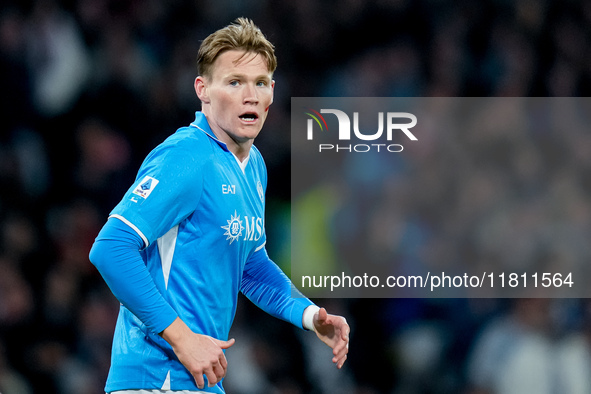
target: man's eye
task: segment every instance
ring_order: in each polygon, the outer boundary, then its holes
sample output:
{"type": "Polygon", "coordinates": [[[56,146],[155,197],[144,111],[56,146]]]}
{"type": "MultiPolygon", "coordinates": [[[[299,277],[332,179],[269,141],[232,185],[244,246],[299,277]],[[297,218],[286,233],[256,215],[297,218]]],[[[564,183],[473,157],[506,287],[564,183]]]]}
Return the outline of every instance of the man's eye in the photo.
{"type": "Polygon", "coordinates": [[[258,83],[257,81],[257,86],[267,86],[267,82],[265,81],[259,81],[258,83]]]}
{"type": "Polygon", "coordinates": [[[233,80],[228,83],[232,86],[236,86],[240,83],[236,80],[233,80]]]}

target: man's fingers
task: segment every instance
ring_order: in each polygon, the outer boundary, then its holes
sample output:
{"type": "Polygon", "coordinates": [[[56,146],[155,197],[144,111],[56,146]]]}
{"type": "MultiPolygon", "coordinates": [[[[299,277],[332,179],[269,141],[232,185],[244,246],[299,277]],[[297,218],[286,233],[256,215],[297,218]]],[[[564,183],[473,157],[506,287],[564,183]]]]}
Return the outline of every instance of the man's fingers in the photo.
{"type": "Polygon", "coordinates": [[[202,371],[198,371],[193,374],[196,383],[199,389],[203,389],[205,385],[204,374],[207,379],[208,386],[213,387],[224,378],[226,374],[226,369],[218,362],[214,362],[210,367],[206,368],[202,371]]]}
{"type": "Polygon", "coordinates": [[[340,340],[338,340],[333,349],[333,354],[334,356],[332,361],[338,365],[336,366],[340,369],[344,363],[347,358],[349,347],[349,331],[350,331],[349,327],[345,322],[345,328],[344,326],[340,334],[340,340]]]}
{"type": "Polygon", "coordinates": [[[214,363],[213,370],[215,375],[217,379],[216,383],[220,381],[221,381],[221,379],[225,377],[226,373],[226,369],[221,366],[221,364],[217,363],[215,365],[214,363]]]}
{"type": "Polygon", "coordinates": [[[336,357],[339,353],[344,352],[346,353],[348,349],[347,347],[347,343],[344,341],[339,341],[333,349],[333,353],[336,357]]]}
{"type": "Polygon", "coordinates": [[[344,356],[344,357],[340,359],[337,363],[337,368],[340,369],[341,369],[347,359],[347,355],[344,356]]]}
{"type": "Polygon", "coordinates": [[[320,308],[318,312],[318,321],[321,323],[325,322],[327,320],[328,316],[328,314],[325,308],[320,308]]]}
{"type": "Polygon", "coordinates": [[[222,368],[226,371],[228,366],[227,360],[223,352],[219,359],[220,364],[222,368]]]}
{"type": "Polygon", "coordinates": [[[348,347],[345,343],[341,346],[335,347],[335,349],[333,349],[333,353],[334,357],[333,358],[333,362],[335,362],[348,354],[348,347]]]}
{"type": "Polygon", "coordinates": [[[333,355],[332,362],[336,364],[339,369],[342,367],[347,357],[349,346],[349,338],[350,328],[345,319],[341,316],[329,315],[325,308],[320,308],[314,316],[314,325],[316,333],[319,339],[333,349],[333,355]]]}
{"type": "Polygon", "coordinates": [[[213,338],[210,338],[222,349],[227,349],[231,347],[235,342],[235,339],[233,338],[229,339],[231,340],[224,341],[213,338]]]}
{"type": "Polygon", "coordinates": [[[348,348],[347,343],[341,342],[343,343],[341,343],[333,349],[333,352],[334,356],[333,360],[337,360],[348,353],[348,348]]]}
{"type": "Polygon", "coordinates": [[[227,341],[222,341],[212,337],[206,336],[201,336],[210,340],[214,347],[209,346],[209,351],[211,356],[217,357],[217,359],[213,358],[210,364],[205,364],[205,368],[198,367],[194,369],[190,369],[195,379],[195,381],[199,389],[203,389],[205,385],[204,374],[207,379],[208,386],[213,387],[225,377],[227,369],[227,360],[222,349],[230,348],[235,342],[234,338],[227,341]]]}
{"type": "Polygon", "coordinates": [[[201,389],[203,389],[205,385],[203,375],[198,373],[199,374],[193,375],[198,388],[201,389]]]}
{"type": "Polygon", "coordinates": [[[349,341],[350,327],[344,318],[343,318],[345,326],[343,330],[342,331],[342,336],[343,340],[349,341]]]}
{"type": "Polygon", "coordinates": [[[215,367],[211,367],[213,368],[209,368],[204,372],[206,377],[207,377],[209,387],[213,387],[219,380],[217,377],[215,372],[214,371],[215,367]]]}

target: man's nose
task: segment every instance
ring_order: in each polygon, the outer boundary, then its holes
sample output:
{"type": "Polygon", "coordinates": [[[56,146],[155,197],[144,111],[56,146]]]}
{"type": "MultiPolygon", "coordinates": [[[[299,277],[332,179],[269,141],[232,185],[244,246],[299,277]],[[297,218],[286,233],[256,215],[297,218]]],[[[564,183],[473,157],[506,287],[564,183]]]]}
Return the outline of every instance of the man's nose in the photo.
{"type": "Polygon", "coordinates": [[[257,104],[258,102],[258,97],[256,89],[256,87],[252,85],[248,84],[245,87],[243,99],[244,103],[257,104]]]}

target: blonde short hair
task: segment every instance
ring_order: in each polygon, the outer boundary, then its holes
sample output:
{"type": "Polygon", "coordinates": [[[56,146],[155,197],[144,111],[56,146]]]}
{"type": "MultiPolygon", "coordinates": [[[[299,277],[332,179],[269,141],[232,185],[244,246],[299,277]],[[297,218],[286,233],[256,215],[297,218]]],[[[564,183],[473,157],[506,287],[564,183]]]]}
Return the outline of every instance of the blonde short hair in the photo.
{"type": "Polygon", "coordinates": [[[228,50],[244,50],[246,54],[250,52],[261,55],[266,61],[268,72],[273,73],[277,66],[277,61],[274,50],[274,46],[264,35],[252,20],[241,17],[236,19],[233,23],[211,34],[203,40],[198,52],[197,61],[198,72],[200,76],[210,77],[212,72],[211,67],[219,55],[228,50]]]}

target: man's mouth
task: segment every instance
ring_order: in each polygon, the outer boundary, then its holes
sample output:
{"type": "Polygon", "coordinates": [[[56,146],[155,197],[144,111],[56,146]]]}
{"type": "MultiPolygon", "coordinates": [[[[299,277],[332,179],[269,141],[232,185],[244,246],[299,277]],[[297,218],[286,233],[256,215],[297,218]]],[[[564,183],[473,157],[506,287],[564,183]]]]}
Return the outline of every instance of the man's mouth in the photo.
{"type": "Polygon", "coordinates": [[[249,122],[253,122],[258,119],[258,115],[255,113],[245,113],[239,116],[242,120],[249,122]]]}

